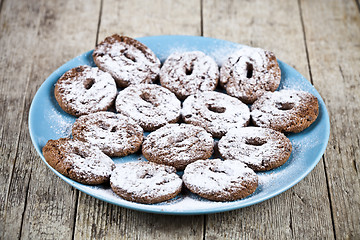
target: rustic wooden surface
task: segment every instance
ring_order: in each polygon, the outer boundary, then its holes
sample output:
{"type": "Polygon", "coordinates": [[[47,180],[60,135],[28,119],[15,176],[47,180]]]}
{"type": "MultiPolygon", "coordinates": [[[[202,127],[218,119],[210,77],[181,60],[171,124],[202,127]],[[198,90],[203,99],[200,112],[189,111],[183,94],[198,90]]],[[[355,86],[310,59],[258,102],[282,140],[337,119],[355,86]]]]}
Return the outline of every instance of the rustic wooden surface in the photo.
{"type": "Polygon", "coordinates": [[[325,0],[319,1],[304,0],[232,1],[200,0],[196,1],[84,0],[73,1],[19,0],[0,0],[0,152],[0,239],[214,239],[360,239],[360,85],[360,5],[358,1],[325,0]],[[198,216],[167,216],[144,213],[115,206],[93,198],[74,189],[55,176],[41,161],[31,143],[27,124],[30,104],[37,90],[47,76],[66,61],[94,47],[96,43],[112,33],[119,33],[134,37],[169,34],[199,35],[218,38],[269,49],[275,52],[278,58],[291,65],[312,82],[323,98],[328,108],[331,124],[331,135],[327,149],[321,161],[307,177],[291,189],[263,203],[230,212],[198,216]]]}

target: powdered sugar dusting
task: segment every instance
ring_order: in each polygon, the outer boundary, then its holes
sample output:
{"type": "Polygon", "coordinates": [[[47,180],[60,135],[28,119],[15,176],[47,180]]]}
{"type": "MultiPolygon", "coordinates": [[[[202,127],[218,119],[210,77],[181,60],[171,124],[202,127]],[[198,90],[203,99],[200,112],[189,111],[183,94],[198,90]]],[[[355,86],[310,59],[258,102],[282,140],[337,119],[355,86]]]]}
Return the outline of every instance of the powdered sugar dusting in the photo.
{"type": "Polygon", "coordinates": [[[186,165],[200,159],[206,159],[210,157],[213,151],[214,141],[210,134],[206,132],[203,128],[187,124],[169,124],[149,134],[143,143],[143,155],[150,161],[156,161],[156,162],[174,166],[180,169],[184,169],[186,165]]]}
{"type": "Polygon", "coordinates": [[[199,51],[191,51],[193,52],[173,53],[168,57],[161,69],[160,78],[161,85],[167,88],[176,94],[181,99],[183,99],[190,95],[200,91],[214,90],[217,84],[219,77],[219,71],[216,62],[210,57],[199,51]]]}
{"type": "MultiPolygon", "coordinates": [[[[115,195],[108,185],[90,186],[80,184],[75,186],[91,195],[119,205],[146,211],[152,211],[170,213],[198,213],[202,210],[206,213],[210,211],[228,210],[251,204],[267,197],[275,192],[280,190],[298,178],[298,173],[309,169],[307,163],[314,159],[307,156],[308,150],[319,144],[323,144],[322,139],[314,139],[313,134],[305,135],[305,140],[301,141],[304,135],[300,134],[298,139],[296,134],[290,134],[293,144],[293,151],[292,156],[286,164],[272,171],[257,174],[259,177],[259,185],[255,194],[243,200],[230,202],[215,202],[204,199],[186,191],[183,192],[175,198],[159,204],[145,205],[127,201],[115,195]]],[[[225,42],[223,45],[224,40],[219,43],[210,45],[205,52],[214,58],[217,62],[219,66],[227,59],[229,55],[239,44],[234,44],[230,46],[225,42]]],[[[55,133],[60,135],[69,136],[73,119],[65,117],[56,110],[50,109],[55,112],[48,119],[53,122],[50,127],[55,133]]],[[[305,84],[301,81],[297,79],[293,80],[285,75],[280,88],[289,89],[289,88],[303,90],[310,92],[316,92],[310,84],[305,84]]],[[[168,48],[165,46],[166,51],[163,51],[161,47],[158,47],[157,52],[158,56],[163,60],[174,51],[185,52],[183,51],[196,50],[203,47],[186,44],[180,46],[177,42],[177,46],[168,48]]],[[[287,66],[283,64],[282,69],[284,68],[286,73],[287,66]]],[[[117,161],[126,161],[123,159],[114,159],[117,161]]],[[[126,159],[127,162],[132,156],[126,159]]],[[[137,160],[133,158],[131,161],[137,160]]]]}
{"type": "Polygon", "coordinates": [[[215,46],[214,47],[210,53],[207,54],[213,58],[214,58],[218,65],[218,66],[222,66],[227,59],[235,52],[237,52],[244,47],[243,45],[239,45],[239,44],[229,46],[229,44],[224,45],[220,44],[219,44],[215,46]]]}
{"type": "Polygon", "coordinates": [[[65,116],[58,111],[54,108],[52,108],[47,117],[48,121],[51,123],[50,128],[60,137],[70,137],[72,125],[75,119],[65,116]]]}
{"type": "Polygon", "coordinates": [[[200,194],[213,195],[220,195],[224,197],[228,196],[232,192],[242,191],[246,189],[247,184],[250,182],[257,182],[257,176],[255,172],[242,163],[238,161],[227,160],[223,161],[219,159],[212,159],[210,160],[200,160],[188,165],[184,172],[183,179],[186,186],[192,191],[200,194]]]}
{"type": "Polygon", "coordinates": [[[281,71],[274,55],[270,52],[259,48],[243,47],[228,58],[228,59],[222,66],[220,72],[220,81],[225,87],[228,94],[238,98],[246,103],[252,103],[265,92],[270,91],[275,91],[279,85],[281,80],[281,71]]]}
{"type": "Polygon", "coordinates": [[[132,119],[123,115],[110,112],[99,112],[83,116],[77,119],[73,127],[73,135],[75,139],[85,140],[92,145],[100,148],[105,153],[111,156],[124,156],[128,154],[136,152],[139,149],[143,139],[143,129],[132,119]]]}
{"type": "Polygon", "coordinates": [[[284,129],[288,127],[288,125],[294,124],[294,118],[300,117],[301,111],[304,111],[305,108],[300,108],[301,105],[307,106],[310,102],[313,96],[309,93],[302,91],[290,89],[284,89],[279,91],[273,92],[269,92],[265,94],[257,101],[252,105],[251,110],[251,115],[257,126],[276,128],[280,128],[280,126],[284,126],[284,129]]]}
{"type": "Polygon", "coordinates": [[[225,159],[231,159],[240,161],[251,166],[255,166],[255,169],[262,169],[266,167],[266,165],[274,164],[279,161],[282,162],[282,159],[286,157],[286,159],[290,156],[291,146],[290,141],[282,134],[269,129],[256,127],[248,127],[244,128],[238,128],[232,129],[221,139],[220,139],[218,147],[221,154],[225,159]]]}
{"type": "Polygon", "coordinates": [[[165,88],[154,84],[141,84],[128,87],[120,92],[116,100],[116,110],[121,113],[132,118],[137,122],[146,130],[152,130],[152,128],[158,128],[170,122],[174,122],[180,117],[181,104],[174,94],[165,88]]]}
{"type": "Polygon", "coordinates": [[[182,185],[182,181],[176,173],[175,168],[167,166],[155,164],[150,162],[129,162],[122,164],[118,164],[113,173],[110,180],[113,188],[117,188],[121,190],[132,194],[136,198],[140,197],[143,198],[147,197],[152,198],[159,196],[164,196],[173,194],[174,192],[178,192],[182,185]]]}
{"type": "Polygon", "coordinates": [[[72,109],[78,113],[75,115],[80,115],[107,109],[116,97],[117,91],[114,79],[112,78],[110,74],[102,71],[95,67],[84,66],[86,65],[77,68],[83,70],[75,75],[71,76],[71,72],[76,72],[76,70],[72,69],[63,75],[56,84],[56,88],[62,100],[72,109]]]}
{"type": "Polygon", "coordinates": [[[216,92],[209,91],[190,96],[184,101],[182,111],[182,116],[185,122],[204,127],[208,132],[213,134],[216,137],[222,137],[230,129],[236,127],[242,127],[247,125],[250,119],[250,111],[247,105],[235,98],[222,93],[216,92]]]}
{"type": "Polygon", "coordinates": [[[128,42],[118,40],[113,36],[106,40],[98,45],[94,51],[94,57],[99,67],[110,73],[119,83],[120,86],[126,86],[130,84],[151,83],[156,79],[160,69],[160,61],[150,49],[143,46],[139,47],[139,43],[132,44],[128,42]],[[108,40],[112,43],[106,41],[108,40]]]}
{"type": "Polygon", "coordinates": [[[113,160],[104,154],[97,148],[87,143],[82,142],[80,141],[72,140],[66,142],[73,151],[69,151],[67,155],[64,159],[64,162],[69,162],[72,166],[73,171],[77,172],[77,173],[86,175],[90,178],[99,176],[102,177],[104,176],[109,177],[111,173],[114,166],[113,160]]]}

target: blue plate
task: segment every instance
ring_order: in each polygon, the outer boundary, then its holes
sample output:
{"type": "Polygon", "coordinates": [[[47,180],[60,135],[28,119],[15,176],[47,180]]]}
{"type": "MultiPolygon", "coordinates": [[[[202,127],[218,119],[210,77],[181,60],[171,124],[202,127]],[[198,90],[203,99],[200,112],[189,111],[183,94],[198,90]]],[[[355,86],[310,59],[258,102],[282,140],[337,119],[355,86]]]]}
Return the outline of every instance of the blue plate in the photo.
{"type": "MultiPolygon", "coordinates": [[[[186,191],[170,201],[153,205],[135,203],[124,200],[113,193],[108,185],[89,186],[78,183],[60,174],[47,164],[41,150],[48,140],[71,136],[71,127],[76,118],[64,112],[57,103],[54,97],[54,85],[61,75],[70,69],[83,64],[94,66],[91,50],[71,60],[59,68],[49,76],[36,93],[31,106],[29,116],[29,128],[32,141],[38,153],[44,162],[53,172],[70,185],[94,197],[110,203],[124,207],[141,211],[164,214],[180,214],[185,215],[206,214],[233,210],[259,203],[280,194],[293,186],[301,180],[314,168],[321,158],[325,150],[329,137],[330,130],[329,117],[324,102],[313,86],[297,71],[285,63],[278,61],[282,72],[282,77],[279,89],[285,88],[303,90],[311,93],[318,98],[320,110],[317,120],[307,129],[300,133],[287,135],[293,144],[293,151],[289,160],[282,166],[276,169],[258,174],[259,178],[259,185],[255,193],[244,199],[231,202],[215,202],[206,200],[186,191]]],[[[183,51],[200,50],[213,57],[219,65],[235,50],[244,46],[231,42],[210,38],[190,36],[156,36],[137,39],[153,50],[162,62],[174,51],[183,51]]],[[[142,155],[135,154],[122,158],[112,158],[116,164],[124,162],[137,160],[142,155]]]]}

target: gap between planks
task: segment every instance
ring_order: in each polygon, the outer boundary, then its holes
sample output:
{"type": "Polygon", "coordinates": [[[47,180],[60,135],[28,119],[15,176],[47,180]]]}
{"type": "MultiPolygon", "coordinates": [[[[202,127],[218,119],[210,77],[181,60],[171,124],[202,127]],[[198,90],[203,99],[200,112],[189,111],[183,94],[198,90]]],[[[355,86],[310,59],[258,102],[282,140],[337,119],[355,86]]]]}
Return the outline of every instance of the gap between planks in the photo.
{"type": "Polygon", "coordinates": [[[1,13],[4,0],[0,0],[0,15],[1,13]]]}
{"type": "Polygon", "coordinates": [[[100,3],[99,15],[98,20],[97,28],[96,37],[95,47],[97,46],[98,42],[99,33],[101,24],[102,13],[103,7],[103,0],[101,0],[100,3]]]}
{"type": "MultiPolygon", "coordinates": [[[[303,15],[302,11],[301,0],[298,0],[299,11],[301,23],[301,28],[302,26],[304,44],[306,55],[309,73],[310,81],[313,86],[313,78],[312,74],[310,61],[307,43],[307,40],[306,35],[304,22],[303,15]]],[[[336,239],[336,235],[334,219],[333,213],[331,196],[330,191],[329,180],[327,172],[327,168],[325,158],[323,153],[322,159],[324,170],[326,182],[327,191],[331,217],[332,228],[334,236],[335,240],[336,239]]],[[[354,0],[357,1],[358,4],[358,0],[354,0]]]]}
{"type": "MultiPolygon", "coordinates": [[[[8,186],[6,191],[5,208],[4,219],[6,219],[7,212],[8,200],[10,192],[10,187],[11,187],[14,175],[15,167],[18,157],[20,141],[21,131],[19,131],[16,141],[15,156],[15,158],[12,164],[11,173],[10,173],[8,186]]],[[[32,169],[31,167],[30,172],[29,179],[27,183],[26,190],[26,197],[24,201],[24,206],[23,211],[21,215],[21,223],[19,233],[19,239],[21,239],[21,235],[24,221],[25,211],[27,206],[27,202],[29,186],[31,178],[32,169]]],[[[24,94],[23,97],[21,114],[20,121],[20,126],[23,124],[25,111],[26,101],[26,94],[24,94]]],[[[29,89],[30,76],[32,75],[33,69],[33,63],[31,66],[30,72],[26,81],[25,92],[26,93],[29,89]]],[[[1,1],[0,4],[0,12],[1,14],[1,10],[3,1],[1,1]]]]}
{"type": "Polygon", "coordinates": [[[307,62],[309,74],[311,84],[313,85],[313,80],[311,68],[309,56],[307,42],[304,23],[303,17],[301,4],[301,0],[298,0],[298,5],[300,17],[301,24],[303,35],[304,44],[306,55],[307,62]]]}
{"type": "Polygon", "coordinates": [[[357,5],[359,12],[360,14],[360,4],[359,0],[354,0],[356,5],[357,5]]]}
{"type": "Polygon", "coordinates": [[[21,223],[19,233],[19,239],[21,239],[22,235],[22,231],[24,223],[25,214],[27,207],[27,201],[29,194],[29,188],[31,180],[32,168],[30,171],[29,179],[26,189],[26,197],[24,201],[24,207],[22,215],[21,223]]]}

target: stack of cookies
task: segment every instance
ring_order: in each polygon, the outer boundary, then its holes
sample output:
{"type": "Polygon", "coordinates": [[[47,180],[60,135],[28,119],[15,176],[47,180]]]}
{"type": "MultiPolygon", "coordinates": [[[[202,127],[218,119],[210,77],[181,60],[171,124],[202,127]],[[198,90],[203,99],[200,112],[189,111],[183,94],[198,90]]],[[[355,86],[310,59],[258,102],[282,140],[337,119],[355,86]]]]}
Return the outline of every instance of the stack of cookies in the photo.
{"type": "Polygon", "coordinates": [[[97,67],[79,66],[66,72],[56,83],[54,92],[56,100],[65,112],[78,117],[72,128],[72,138],[50,139],[43,148],[43,154],[47,162],[60,173],[76,181],[86,184],[101,184],[109,182],[113,191],[124,199],[141,203],[155,203],[165,201],[175,197],[185,188],[204,198],[215,201],[234,201],[250,195],[255,192],[258,185],[258,178],[256,172],[269,170],[279,167],[289,159],[292,149],[291,143],[284,133],[297,133],[308,127],[316,120],[319,110],[317,99],[310,93],[294,90],[277,90],[281,79],[281,71],[273,53],[259,48],[245,47],[231,54],[220,67],[209,55],[199,51],[173,53],[162,64],[155,54],[143,44],[132,38],[114,34],[98,44],[93,53],[93,58],[97,67]],[[140,151],[148,161],[136,161],[115,165],[111,158],[126,156],[140,151]],[[214,152],[215,144],[222,159],[210,159],[214,152]],[[144,138],[144,131],[150,133],[144,138]]]}

